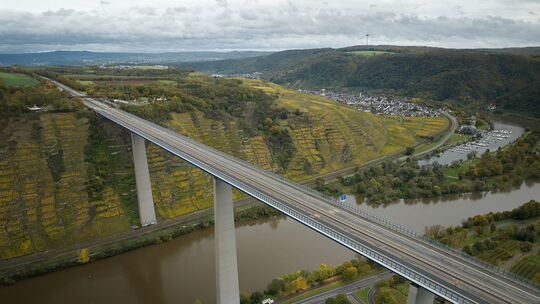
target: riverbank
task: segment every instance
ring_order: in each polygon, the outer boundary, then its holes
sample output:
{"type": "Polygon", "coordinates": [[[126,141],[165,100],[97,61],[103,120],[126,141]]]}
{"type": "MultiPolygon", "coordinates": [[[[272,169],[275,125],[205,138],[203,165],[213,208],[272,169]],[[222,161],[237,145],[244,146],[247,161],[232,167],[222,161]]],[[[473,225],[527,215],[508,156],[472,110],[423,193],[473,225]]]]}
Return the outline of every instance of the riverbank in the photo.
{"type": "MultiPolygon", "coordinates": [[[[160,244],[186,234],[213,226],[213,209],[211,208],[176,218],[174,221],[170,220],[155,225],[144,227],[102,239],[78,244],[70,248],[64,248],[58,251],[52,250],[43,253],[0,262],[0,285],[10,285],[20,280],[64,269],[114,256],[146,246],[160,244]],[[81,250],[86,250],[88,259],[81,260],[81,250]]],[[[244,222],[279,215],[279,212],[269,207],[244,200],[237,202],[235,217],[235,222],[244,222]]]]}
{"type": "MultiPolygon", "coordinates": [[[[165,241],[177,236],[182,235],[207,226],[212,224],[213,208],[208,208],[161,222],[155,225],[141,228],[135,231],[127,231],[108,237],[74,244],[70,246],[56,249],[50,249],[44,252],[0,261],[0,284],[11,284],[18,280],[79,265],[78,261],[81,249],[88,249],[89,260],[85,263],[112,256],[124,252],[165,241]],[[179,229],[176,225],[187,226],[179,229]]],[[[400,157],[405,151],[398,151],[378,158],[371,160],[360,165],[344,168],[315,177],[300,181],[304,185],[312,185],[319,179],[332,179],[340,175],[345,174],[388,160],[400,157]]],[[[260,206],[255,200],[247,197],[234,201],[236,211],[252,207],[260,206]]],[[[260,217],[253,217],[247,213],[236,214],[238,220],[252,220],[260,217]]],[[[454,130],[455,125],[451,123],[440,136],[448,132],[447,137],[451,134],[448,129],[454,130]]]]}
{"type": "Polygon", "coordinates": [[[376,205],[390,203],[399,199],[413,199],[435,197],[450,194],[507,190],[526,181],[536,181],[540,176],[540,158],[537,152],[540,141],[540,133],[526,132],[514,142],[493,152],[487,151],[477,157],[471,157],[467,161],[445,166],[437,164],[420,166],[415,162],[409,161],[387,162],[364,169],[359,170],[353,175],[338,180],[330,184],[318,182],[315,189],[328,195],[336,196],[342,193],[356,194],[363,201],[376,205]]]}
{"type": "Polygon", "coordinates": [[[510,211],[498,212],[492,212],[471,217],[463,221],[462,225],[445,227],[438,225],[433,225],[426,229],[425,235],[453,248],[460,248],[464,252],[494,265],[505,268],[525,278],[540,284],[540,257],[536,252],[540,247],[540,203],[532,200],[510,211]]]}
{"type": "MultiPolygon", "coordinates": [[[[210,227],[180,236],[157,246],[148,246],[109,258],[20,281],[13,285],[0,288],[0,298],[17,302],[47,304],[76,302],[80,297],[96,303],[111,302],[136,302],[143,303],[170,302],[192,303],[199,298],[204,304],[216,302],[215,290],[212,286],[215,279],[214,230],[210,227]],[[36,292],[27,293],[30,288],[36,292]],[[40,294],[48,294],[45,299],[40,294]]],[[[287,217],[278,216],[240,222],[236,225],[237,247],[240,290],[248,293],[264,289],[273,278],[300,269],[315,269],[322,263],[336,265],[356,257],[353,252],[287,217]]],[[[365,211],[422,234],[425,226],[436,224],[447,226],[459,225],[471,215],[510,210],[532,199],[540,197],[540,184],[524,185],[509,193],[483,193],[467,198],[445,197],[441,199],[399,203],[376,208],[365,205],[359,206],[365,211]]],[[[354,204],[354,196],[348,196],[348,204],[354,204]]]]}

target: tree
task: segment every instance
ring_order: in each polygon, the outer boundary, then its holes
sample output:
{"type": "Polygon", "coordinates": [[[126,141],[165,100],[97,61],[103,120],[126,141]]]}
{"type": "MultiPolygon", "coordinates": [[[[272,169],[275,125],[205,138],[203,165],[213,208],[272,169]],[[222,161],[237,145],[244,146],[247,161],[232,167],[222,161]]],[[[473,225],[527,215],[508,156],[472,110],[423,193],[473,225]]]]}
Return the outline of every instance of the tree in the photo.
{"type": "Polygon", "coordinates": [[[240,292],[240,304],[249,304],[251,303],[249,298],[245,292],[240,292]]]}
{"type": "Polygon", "coordinates": [[[257,303],[261,303],[264,298],[264,295],[259,291],[254,291],[250,296],[250,303],[254,304],[257,303]]]}
{"type": "Polygon", "coordinates": [[[271,118],[267,117],[264,121],[264,124],[269,127],[273,124],[273,120],[271,118]]]}
{"type": "Polygon", "coordinates": [[[77,261],[78,263],[82,264],[86,263],[90,261],[90,258],[89,253],[87,248],[80,249],[77,261]]]}
{"type": "Polygon", "coordinates": [[[384,279],[380,280],[374,283],[375,288],[377,288],[388,287],[389,285],[389,284],[388,280],[384,279]]]}
{"type": "Polygon", "coordinates": [[[281,129],[280,128],[278,125],[273,125],[270,129],[271,132],[275,134],[279,133],[281,129]]]}
{"type": "Polygon", "coordinates": [[[275,278],[268,284],[267,288],[266,293],[272,295],[277,295],[279,292],[284,290],[285,285],[285,281],[281,278],[275,278]]]}
{"type": "Polygon", "coordinates": [[[415,152],[415,148],[411,146],[407,147],[406,146],[405,155],[411,155],[415,152]]]}
{"type": "Polygon", "coordinates": [[[476,157],[477,153],[478,152],[474,150],[470,152],[467,154],[467,159],[471,159],[476,157]]]}
{"type": "Polygon", "coordinates": [[[350,280],[354,280],[357,276],[357,268],[353,266],[349,267],[347,267],[343,272],[343,279],[348,281],[350,280]]]}
{"type": "Polygon", "coordinates": [[[525,242],[520,245],[520,250],[523,252],[529,252],[532,248],[532,244],[529,242],[525,242]]]}
{"type": "Polygon", "coordinates": [[[362,271],[367,272],[371,270],[371,266],[370,265],[366,263],[367,264],[364,264],[361,268],[362,271]]]}
{"type": "Polygon", "coordinates": [[[395,286],[403,283],[406,282],[406,279],[398,275],[393,275],[390,280],[390,286],[395,286]]]}
{"type": "Polygon", "coordinates": [[[462,248],[462,251],[467,254],[472,255],[472,247],[468,244],[466,245],[462,248]]]}
{"type": "Polygon", "coordinates": [[[316,271],[318,275],[318,280],[321,282],[327,279],[328,278],[327,267],[325,263],[321,264],[319,269],[317,270],[316,271]]]}
{"type": "Polygon", "coordinates": [[[308,287],[307,280],[307,279],[301,276],[298,277],[298,278],[293,281],[295,287],[295,291],[303,290],[307,288],[308,287]]]}
{"type": "Polygon", "coordinates": [[[496,224],[495,223],[491,223],[490,227],[490,231],[493,232],[497,231],[496,230],[496,224]]]}
{"type": "Polygon", "coordinates": [[[350,304],[350,302],[344,294],[338,294],[335,299],[336,299],[335,304],[350,304]]]}

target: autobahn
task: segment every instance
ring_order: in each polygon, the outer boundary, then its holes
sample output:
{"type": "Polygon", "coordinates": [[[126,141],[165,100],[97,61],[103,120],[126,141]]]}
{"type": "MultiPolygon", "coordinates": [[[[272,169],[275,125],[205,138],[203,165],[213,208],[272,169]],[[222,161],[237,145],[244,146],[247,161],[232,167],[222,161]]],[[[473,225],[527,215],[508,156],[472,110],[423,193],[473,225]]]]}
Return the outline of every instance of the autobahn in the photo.
{"type": "Polygon", "coordinates": [[[100,115],[135,133],[206,172],[274,208],[316,231],[442,297],[454,303],[540,303],[540,290],[508,276],[493,268],[482,265],[458,253],[436,246],[425,240],[414,236],[403,229],[392,224],[367,215],[357,208],[322,196],[307,188],[181,135],[116,108],[112,108],[90,98],[85,98],[72,89],[55,82],[61,88],[73,94],[83,97],[85,105],[100,115]]]}

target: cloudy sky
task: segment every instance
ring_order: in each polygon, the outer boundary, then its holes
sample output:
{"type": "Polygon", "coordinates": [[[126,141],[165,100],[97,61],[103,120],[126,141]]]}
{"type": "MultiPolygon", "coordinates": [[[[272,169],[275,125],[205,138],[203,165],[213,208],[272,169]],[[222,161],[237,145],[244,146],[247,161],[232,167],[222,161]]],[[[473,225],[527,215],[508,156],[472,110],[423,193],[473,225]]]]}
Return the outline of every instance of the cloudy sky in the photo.
{"type": "Polygon", "coordinates": [[[288,0],[199,0],[193,1],[159,0],[2,0],[0,7],[0,53],[35,52],[57,50],[69,50],[155,52],[199,50],[278,50],[295,48],[336,47],[365,44],[365,34],[370,33],[369,44],[418,45],[460,48],[530,46],[540,46],[540,0],[424,0],[372,0],[334,0],[328,1],[288,0]]]}

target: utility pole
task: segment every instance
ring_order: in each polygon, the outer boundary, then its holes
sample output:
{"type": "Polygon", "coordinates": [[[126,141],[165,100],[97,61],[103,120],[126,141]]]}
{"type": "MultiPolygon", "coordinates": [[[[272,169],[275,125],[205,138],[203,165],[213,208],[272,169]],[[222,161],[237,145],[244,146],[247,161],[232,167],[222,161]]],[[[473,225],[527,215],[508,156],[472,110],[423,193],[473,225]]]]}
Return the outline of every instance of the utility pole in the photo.
{"type": "Polygon", "coordinates": [[[368,45],[368,39],[370,35],[368,34],[370,33],[366,34],[366,48],[368,45]]]}

